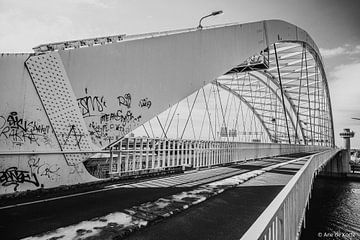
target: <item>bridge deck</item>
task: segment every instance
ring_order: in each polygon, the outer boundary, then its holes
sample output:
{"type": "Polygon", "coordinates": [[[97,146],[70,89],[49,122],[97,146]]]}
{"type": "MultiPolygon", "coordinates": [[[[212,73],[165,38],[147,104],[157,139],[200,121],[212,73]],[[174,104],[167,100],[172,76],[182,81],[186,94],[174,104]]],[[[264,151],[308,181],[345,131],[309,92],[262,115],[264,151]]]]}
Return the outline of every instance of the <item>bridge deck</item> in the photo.
{"type": "MultiPolygon", "coordinates": [[[[193,189],[200,185],[283,162],[297,158],[293,157],[265,159],[258,161],[253,161],[243,164],[236,164],[229,166],[210,169],[159,179],[142,181],[131,184],[113,184],[91,192],[78,193],[72,196],[66,196],[49,199],[43,199],[38,202],[24,202],[17,205],[0,207],[0,213],[2,217],[0,224],[0,230],[6,237],[15,238],[20,238],[42,233],[90,219],[126,209],[139,204],[193,189]]],[[[176,216],[157,224],[144,229],[129,238],[134,239],[175,239],[179,238],[194,239],[200,239],[208,237],[210,239],[225,239],[225,235],[232,239],[236,235],[238,239],[250,226],[282,188],[302,165],[305,161],[300,161],[268,172],[244,183],[239,187],[221,194],[176,216]]]]}
{"type": "Polygon", "coordinates": [[[146,228],[132,235],[128,239],[186,239],[217,239],[221,240],[230,239],[240,239],[242,235],[246,232],[258,217],[299,169],[301,168],[305,161],[301,161],[296,163],[287,165],[254,178],[242,184],[238,187],[225,192],[198,205],[161,223],[146,228]]]}

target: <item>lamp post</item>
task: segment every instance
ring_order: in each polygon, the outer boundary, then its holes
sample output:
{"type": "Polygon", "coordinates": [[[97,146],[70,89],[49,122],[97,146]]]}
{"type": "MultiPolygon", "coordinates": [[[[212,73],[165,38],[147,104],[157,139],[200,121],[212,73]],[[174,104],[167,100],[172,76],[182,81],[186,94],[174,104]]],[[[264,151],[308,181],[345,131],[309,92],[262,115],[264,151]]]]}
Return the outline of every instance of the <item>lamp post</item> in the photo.
{"type": "Polygon", "coordinates": [[[203,28],[201,24],[202,20],[208,17],[215,16],[223,13],[223,11],[221,10],[217,11],[215,11],[211,13],[208,15],[204,16],[200,19],[199,24],[197,28],[200,29],[202,29],[203,28]]]}

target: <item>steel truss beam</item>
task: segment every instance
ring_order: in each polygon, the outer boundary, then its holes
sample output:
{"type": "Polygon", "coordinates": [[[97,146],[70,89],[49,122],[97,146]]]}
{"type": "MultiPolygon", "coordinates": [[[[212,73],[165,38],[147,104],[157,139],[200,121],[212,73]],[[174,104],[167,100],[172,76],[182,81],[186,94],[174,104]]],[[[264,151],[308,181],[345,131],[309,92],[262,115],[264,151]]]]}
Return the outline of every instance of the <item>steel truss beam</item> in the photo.
{"type": "Polygon", "coordinates": [[[221,84],[220,82],[216,81],[215,81],[212,83],[218,86],[224,90],[229,92],[234,95],[238,98],[244,103],[248,106],[248,108],[252,111],[263,127],[267,134],[270,140],[271,139],[272,139],[271,135],[269,131],[269,130],[264,122],[264,121],[261,117],[261,116],[249,102],[238,93],[234,91],[230,88],[226,86],[221,84]]]}

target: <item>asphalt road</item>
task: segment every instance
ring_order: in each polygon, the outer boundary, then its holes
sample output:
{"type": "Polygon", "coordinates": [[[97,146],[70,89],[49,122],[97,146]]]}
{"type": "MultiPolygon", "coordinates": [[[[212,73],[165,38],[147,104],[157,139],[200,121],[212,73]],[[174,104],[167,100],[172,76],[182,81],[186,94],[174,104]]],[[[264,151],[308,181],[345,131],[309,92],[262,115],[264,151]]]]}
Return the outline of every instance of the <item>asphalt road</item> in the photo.
{"type": "MultiPolygon", "coordinates": [[[[131,186],[112,185],[96,191],[52,200],[42,199],[38,202],[20,206],[0,207],[0,239],[17,239],[38,234],[101,216],[150,201],[154,201],[162,197],[189,190],[197,186],[194,182],[200,184],[217,180],[274,164],[280,161],[263,160],[244,165],[236,165],[228,167],[223,171],[213,169],[196,172],[174,177],[163,177],[160,182],[174,182],[173,186],[168,184],[160,186],[158,181],[151,185],[152,180],[144,181],[137,187],[135,183],[131,186]]],[[[242,214],[248,212],[246,203],[251,202],[260,204],[256,208],[260,213],[277,193],[281,190],[282,186],[263,186],[263,187],[244,189],[240,191],[236,190],[223,193],[218,197],[209,200],[204,204],[200,204],[197,210],[186,211],[172,218],[169,222],[165,221],[144,230],[145,236],[139,239],[187,239],[186,232],[194,232],[194,228],[201,235],[207,232],[221,232],[226,236],[231,228],[236,229],[243,225],[249,224],[255,220],[242,214]],[[170,229],[178,229],[179,238],[166,233],[159,233],[164,238],[159,238],[155,231],[151,234],[146,234],[154,228],[160,230],[161,226],[171,234],[176,232],[170,229]],[[231,206],[236,207],[226,214],[224,206],[231,206]],[[266,197],[259,198],[259,194],[266,197]],[[196,221],[189,221],[189,219],[196,219],[196,221]],[[221,227],[216,230],[215,226],[221,227]]],[[[236,231],[235,235],[240,233],[236,231]]]]}

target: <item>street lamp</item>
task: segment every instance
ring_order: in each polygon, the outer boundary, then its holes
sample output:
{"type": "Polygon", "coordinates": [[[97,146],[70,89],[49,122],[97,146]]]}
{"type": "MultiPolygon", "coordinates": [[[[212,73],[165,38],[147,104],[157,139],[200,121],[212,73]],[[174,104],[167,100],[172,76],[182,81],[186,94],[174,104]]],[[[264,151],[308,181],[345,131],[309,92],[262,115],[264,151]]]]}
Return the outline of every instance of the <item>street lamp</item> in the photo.
{"type": "Polygon", "coordinates": [[[202,20],[208,17],[215,16],[223,13],[223,11],[221,10],[217,11],[215,11],[210,14],[205,16],[200,19],[199,24],[197,28],[200,29],[202,29],[203,28],[201,24],[202,20]]]}

